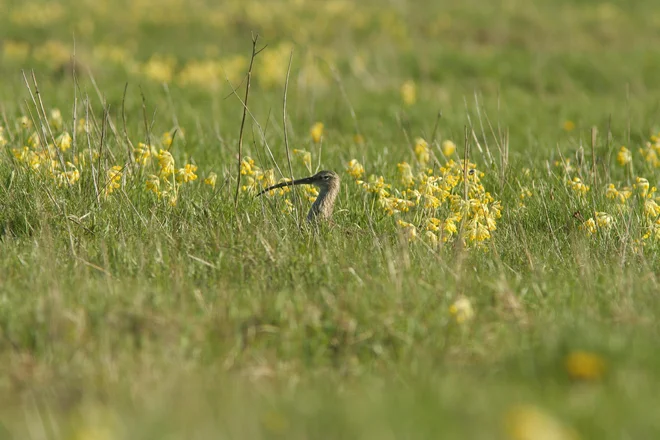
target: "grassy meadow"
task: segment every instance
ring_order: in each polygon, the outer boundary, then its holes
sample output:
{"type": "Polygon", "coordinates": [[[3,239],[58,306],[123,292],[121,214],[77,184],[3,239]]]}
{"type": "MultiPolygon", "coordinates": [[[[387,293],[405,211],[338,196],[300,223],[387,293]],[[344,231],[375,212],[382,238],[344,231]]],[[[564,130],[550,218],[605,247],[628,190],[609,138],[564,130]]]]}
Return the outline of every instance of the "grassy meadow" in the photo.
{"type": "Polygon", "coordinates": [[[660,435],[659,267],[660,259],[660,74],[660,10],[653,0],[483,0],[445,1],[195,0],[0,0],[0,315],[0,439],[313,439],[317,438],[644,439],[660,435]],[[332,223],[307,224],[304,219],[318,192],[302,185],[254,197],[265,186],[325,169],[337,171],[342,182],[332,223]],[[253,59],[247,105],[245,101],[254,38],[257,54],[253,59]]]}

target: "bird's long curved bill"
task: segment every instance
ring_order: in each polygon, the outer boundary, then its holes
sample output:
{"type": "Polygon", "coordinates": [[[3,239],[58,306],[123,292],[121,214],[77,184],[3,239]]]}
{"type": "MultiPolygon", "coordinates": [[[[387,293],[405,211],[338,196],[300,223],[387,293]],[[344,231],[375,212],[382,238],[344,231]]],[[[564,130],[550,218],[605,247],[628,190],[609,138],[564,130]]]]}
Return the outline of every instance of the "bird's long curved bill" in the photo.
{"type": "Polygon", "coordinates": [[[314,182],[313,177],[309,177],[305,178],[297,179],[295,180],[282,182],[266,188],[256,195],[259,196],[269,191],[287,186],[299,185],[304,184],[310,184],[314,182]]]}

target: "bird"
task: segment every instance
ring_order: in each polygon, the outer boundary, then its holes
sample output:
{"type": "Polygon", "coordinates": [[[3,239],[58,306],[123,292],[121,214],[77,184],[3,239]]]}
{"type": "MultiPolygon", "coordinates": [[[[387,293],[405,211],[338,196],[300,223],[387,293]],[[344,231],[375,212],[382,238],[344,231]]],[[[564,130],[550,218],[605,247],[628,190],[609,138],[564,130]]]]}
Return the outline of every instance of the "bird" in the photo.
{"type": "Polygon", "coordinates": [[[287,186],[300,185],[308,184],[316,186],[319,190],[319,194],[309,210],[306,221],[311,222],[317,220],[330,220],[332,215],[336,198],[339,192],[341,179],[335,171],[323,170],[312,176],[295,180],[282,182],[267,188],[256,195],[259,196],[271,190],[287,186]]]}

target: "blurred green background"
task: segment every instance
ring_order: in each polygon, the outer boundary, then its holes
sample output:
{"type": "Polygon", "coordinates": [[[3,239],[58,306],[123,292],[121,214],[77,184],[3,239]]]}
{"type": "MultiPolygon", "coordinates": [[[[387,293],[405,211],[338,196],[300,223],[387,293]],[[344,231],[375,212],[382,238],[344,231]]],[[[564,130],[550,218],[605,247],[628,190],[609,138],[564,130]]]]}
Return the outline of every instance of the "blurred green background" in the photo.
{"type": "MultiPolygon", "coordinates": [[[[572,158],[580,148],[590,154],[592,126],[599,130],[595,150],[602,175],[623,181],[632,177],[614,166],[613,152],[622,144],[635,151],[659,130],[660,8],[654,0],[360,1],[0,0],[0,123],[11,134],[19,132],[17,118],[30,112],[31,101],[22,73],[35,74],[46,108],[59,108],[71,132],[74,103],[80,118],[88,110],[100,120],[104,106],[118,128],[125,108],[127,132],[135,144],[178,128],[174,156],[194,159],[202,174],[214,169],[227,183],[214,199],[195,193],[177,210],[156,209],[142,201],[102,209],[79,194],[58,199],[87,230],[70,225],[37,181],[16,177],[9,146],[0,153],[2,232],[20,224],[23,234],[0,234],[0,420],[17,439],[212,438],[508,438],[516,439],[655,438],[660,431],[657,278],[657,249],[641,255],[624,239],[586,242],[570,215],[603,207],[604,197],[575,198],[548,166],[561,155],[572,158]],[[289,59],[293,52],[288,101],[291,148],[307,148],[324,167],[340,170],[354,157],[375,173],[394,177],[397,163],[410,157],[412,139],[454,140],[461,150],[466,124],[484,149],[473,147],[473,160],[488,173],[484,181],[506,210],[490,253],[470,253],[401,247],[392,224],[375,222],[365,213],[368,203],[346,178],[340,199],[339,232],[311,237],[246,197],[236,215],[230,198],[242,106],[231,90],[243,96],[253,34],[264,49],[255,61],[245,148],[263,168],[273,167],[254,119],[264,130],[276,161],[285,163],[282,122],[282,97],[289,59]],[[458,295],[472,297],[477,316],[470,326],[457,325],[446,310],[458,295]],[[535,191],[528,211],[515,211],[523,183],[535,191]],[[309,128],[319,120],[325,127],[322,151],[310,141],[309,128]],[[74,244],[85,263],[67,253],[74,244]],[[487,148],[498,158],[489,162],[487,148]]],[[[121,135],[105,146],[121,157],[121,135]]],[[[659,171],[640,167],[653,185],[659,171]]]]}

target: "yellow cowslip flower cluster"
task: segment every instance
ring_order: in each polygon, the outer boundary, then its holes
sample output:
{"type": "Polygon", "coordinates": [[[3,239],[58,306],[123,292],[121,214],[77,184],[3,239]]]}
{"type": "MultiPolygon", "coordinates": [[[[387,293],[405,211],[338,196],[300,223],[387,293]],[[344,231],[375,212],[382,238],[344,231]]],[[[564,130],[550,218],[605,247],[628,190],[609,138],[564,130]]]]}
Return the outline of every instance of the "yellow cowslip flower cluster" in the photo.
{"type": "Polygon", "coordinates": [[[646,197],[648,193],[650,185],[647,179],[642,177],[637,177],[636,180],[635,184],[633,184],[633,189],[634,189],[638,192],[641,197],[646,197]]]}
{"type": "Polygon", "coordinates": [[[606,365],[605,361],[602,357],[595,353],[584,351],[574,351],[567,356],[564,361],[566,371],[570,379],[588,381],[596,381],[602,379],[606,371],[606,365]]]}
{"type": "MultiPolygon", "coordinates": [[[[24,172],[32,173],[38,177],[51,182],[58,188],[67,188],[77,184],[86,170],[91,172],[91,164],[98,170],[105,161],[100,161],[99,151],[89,148],[74,150],[73,138],[67,130],[67,123],[58,109],[53,109],[48,112],[48,123],[53,135],[40,136],[41,131],[33,131],[32,121],[24,115],[17,120],[18,133],[10,140],[5,135],[5,128],[0,126],[0,146],[8,146],[15,167],[24,172]]],[[[164,198],[174,205],[178,199],[178,190],[180,185],[195,181],[198,177],[196,165],[188,163],[177,170],[172,152],[162,149],[158,150],[156,146],[138,143],[130,158],[123,164],[111,165],[106,169],[101,168],[100,173],[94,175],[93,179],[101,195],[107,198],[114,194],[122,185],[122,180],[137,179],[144,179],[140,186],[144,185],[146,191],[157,195],[159,199],[164,198]]],[[[89,130],[88,123],[84,119],[80,119],[76,128],[78,133],[85,133],[89,130]]],[[[172,139],[167,132],[156,145],[171,147],[172,139]]],[[[205,180],[206,185],[214,187],[217,176],[211,172],[205,180]]]]}
{"type": "Polygon", "coordinates": [[[617,154],[617,161],[621,166],[625,166],[631,163],[632,161],[632,153],[624,146],[622,146],[617,154]]]}
{"type": "Polygon", "coordinates": [[[312,126],[310,130],[310,134],[314,143],[320,143],[323,137],[324,129],[324,124],[321,122],[317,122],[312,126]]]}
{"type": "MultiPolygon", "coordinates": [[[[356,184],[368,194],[373,194],[377,202],[376,206],[387,216],[399,215],[406,216],[408,212],[415,220],[414,224],[398,217],[397,224],[405,230],[405,236],[412,240],[418,237],[417,229],[422,228],[424,237],[432,244],[450,241],[458,235],[462,227],[463,233],[462,238],[469,244],[479,245],[489,240],[496,229],[496,220],[501,217],[501,204],[486,191],[480,180],[484,174],[478,171],[472,163],[467,164],[467,174],[464,161],[458,162],[450,160],[436,171],[421,166],[414,167],[404,161],[397,165],[400,186],[398,188],[387,182],[383,176],[370,175],[366,180],[361,180],[364,168],[355,158],[347,164],[347,172],[355,178],[356,184]],[[411,226],[415,228],[415,233],[412,232],[411,226]],[[467,184],[467,200],[465,189],[467,184]]],[[[420,149],[429,147],[419,141],[420,149]]]]}
{"type": "Polygon", "coordinates": [[[590,189],[589,185],[584,184],[580,178],[576,176],[571,179],[566,181],[568,187],[574,191],[578,196],[584,196],[590,189]]]}
{"type": "Polygon", "coordinates": [[[305,150],[298,149],[294,149],[293,151],[293,155],[297,157],[307,169],[307,170],[311,172],[312,164],[312,158],[311,153],[305,150]]]}
{"type": "Polygon", "coordinates": [[[454,142],[450,140],[444,140],[442,144],[442,152],[445,157],[449,157],[449,156],[453,155],[456,150],[456,146],[454,142]]]}
{"type": "Polygon", "coordinates": [[[150,163],[152,155],[156,155],[154,148],[150,146],[140,142],[138,143],[138,147],[133,150],[133,152],[136,163],[142,166],[146,166],[150,163]]]}
{"type": "Polygon", "coordinates": [[[175,161],[173,155],[168,151],[160,149],[156,156],[158,160],[159,172],[159,176],[165,180],[175,172],[175,161]]]}
{"type": "Polygon", "coordinates": [[[562,158],[564,159],[560,160],[554,162],[554,166],[563,170],[566,174],[571,174],[574,170],[574,169],[571,163],[571,159],[569,158],[562,158]]]}
{"type": "Polygon", "coordinates": [[[615,222],[614,218],[609,214],[605,212],[595,212],[594,216],[583,222],[580,227],[586,234],[590,236],[595,234],[599,231],[605,231],[611,229],[615,222]]]}
{"type": "Polygon", "coordinates": [[[526,187],[522,187],[520,192],[518,205],[521,209],[526,207],[525,203],[525,199],[531,198],[533,195],[531,191],[526,187]]]}
{"type": "Polygon", "coordinates": [[[417,231],[416,227],[412,224],[399,219],[397,223],[402,231],[405,238],[409,241],[413,241],[416,239],[417,235],[417,231]]]}
{"type": "Polygon", "coordinates": [[[639,149],[640,154],[646,163],[649,164],[652,168],[656,168],[660,167],[660,134],[651,136],[650,141],[646,142],[645,146],[639,149]]]}
{"type": "Polygon", "coordinates": [[[217,179],[217,174],[213,172],[210,172],[204,180],[204,184],[211,186],[213,188],[215,188],[216,183],[217,179]]]}
{"type": "Polygon", "coordinates": [[[542,409],[529,405],[521,405],[510,408],[507,412],[505,418],[505,427],[508,438],[512,440],[533,440],[541,439],[564,440],[578,440],[581,438],[574,429],[563,424],[561,421],[542,409]]]}
{"type": "Polygon", "coordinates": [[[404,187],[408,188],[414,185],[415,179],[413,175],[412,168],[407,162],[404,162],[397,164],[397,166],[400,176],[400,181],[404,187]]]}
{"type": "Polygon", "coordinates": [[[110,195],[114,190],[119,188],[122,175],[123,168],[120,166],[114,165],[106,172],[107,176],[107,182],[105,186],[104,191],[105,196],[110,195]]]}
{"type": "Polygon", "coordinates": [[[363,166],[357,161],[357,160],[353,159],[348,163],[347,168],[347,173],[352,177],[355,179],[360,179],[363,175],[365,171],[363,166]]]}
{"type": "Polygon", "coordinates": [[[609,199],[614,200],[620,205],[618,206],[624,206],[626,202],[632,195],[632,191],[630,187],[625,187],[621,189],[617,189],[614,184],[610,183],[606,188],[605,192],[605,196],[609,199]]]}
{"type": "MultiPolygon", "coordinates": [[[[50,135],[46,140],[45,146],[37,131],[30,133],[32,122],[27,116],[21,116],[16,123],[20,127],[25,143],[21,148],[12,147],[11,152],[16,164],[26,170],[37,173],[41,176],[50,180],[59,187],[72,186],[80,180],[80,171],[77,166],[89,156],[89,150],[80,151],[76,156],[68,152],[72,146],[72,137],[67,131],[63,131],[63,123],[60,110],[54,109],[50,112],[50,125],[53,130],[54,144],[46,142],[53,139],[50,135]]],[[[6,146],[11,143],[4,135],[5,131],[3,127],[0,127],[0,146],[6,146]]]]}
{"type": "Polygon", "coordinates": [[[199,177],[195,173],[198,168],[196,165],[191,164],[187,164],[182,168],[178,169],[176,178],[178,183],[186,183],[191,182],[197,179],[199,177]]]}
{"type": "MultiPolygon", "coordinates": [[[[251,157],[247,156],[241,160],[240,174],[246,177],[241,189],[246,192],[249,192],[254,194],[268,187],[276,184],[274,169],[264,170],[257,166],[251,157]]],[[[290,187],[284,187],[269,192],[267,195],[270,196],[283,195],[290,191],[290,187]]],[[[281,179],[280,182],[284,181],[290,179],[281,179]]]]}
{"type": "Polygon", "coordinates": [[[449,312],[450,314],[457,324],[462,324],[467,322],[474,318],[475,313],[471,303],[467,297],[461,297],[454,301],[449,308],[449,312]]]}
{"type": "Polygon", "coordinates": [[[0,126],[0,149],[8,144],[8,141],[5,136],[4,131],[4,127],[0,126]]]}
{"type": "MultiPolygon", "coordinates": [[[[618,186],[613,183],[608,183],[604,189],[604,196],[614,203],[615,210],[619,213],[635,213],[641,221],[641,234],[633,240],[635,249],[640,249],[649,242],[660,243],[660,197],[656,196],[657,188],[651,184],[647,178],[637,175],[630,186],[618,186]]],[[[645,166],[653,168],[660,167],[660,134],[651,136],[645,147],[641,148],[639,152],[645,166]]],[[[581,228],[589,235],[593,235],[600,230],[610,229],[615,222],[614,217],[603,212],[596,212],[595,216],[582,223],[581,228]]],[[[617,155],[617,161],[620,166],[627,166],[634,161],[633,155],[627,147],[621,146],[617,155]]]]}
{"type": "Polygon", "coordinates": [[[400,90],[401,98],[405,106],[411,106],[416,103],[417,95],[416,85],[413,80],[409,80],[404,82],[401,86],[400,90]]]}
{"type": "Polygon", "coordinates": [[[430,149],[428,143],[422,138],[417,138],[415,141],[414,151],[418,161],[422,166],[426,165],[430,159],[430,149]]]}

